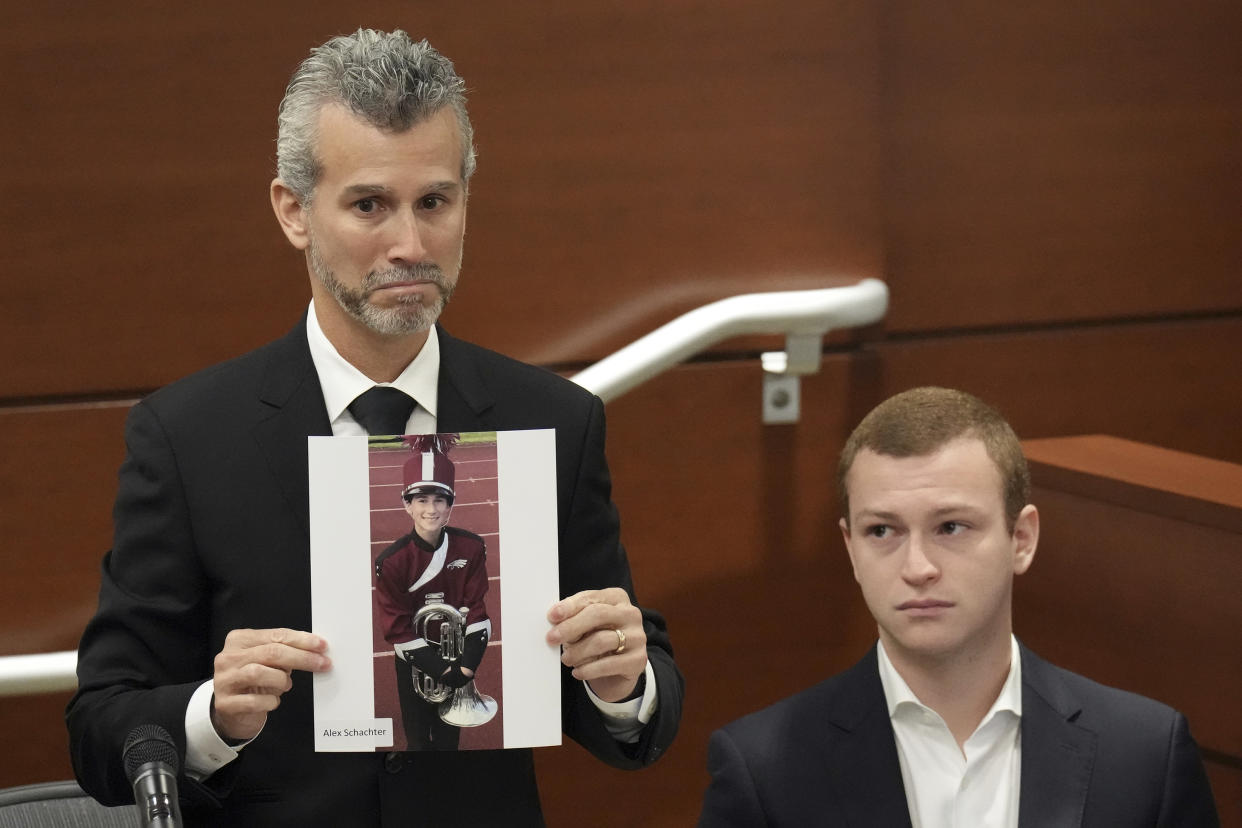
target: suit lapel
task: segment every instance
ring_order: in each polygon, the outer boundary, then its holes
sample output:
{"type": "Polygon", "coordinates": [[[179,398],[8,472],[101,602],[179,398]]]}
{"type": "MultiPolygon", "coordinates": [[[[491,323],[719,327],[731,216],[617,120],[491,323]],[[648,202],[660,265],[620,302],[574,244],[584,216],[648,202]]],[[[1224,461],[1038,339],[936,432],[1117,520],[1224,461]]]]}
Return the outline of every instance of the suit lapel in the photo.
{"type": "Polygon", "coordinates": [[[1023,682],[1021,736],[1021,766],[1019,828],[1076,828],[1081,825],[1091,776],[1096,756],[1097,738],[1095,733],[1075,724],[1082,708],[1060,679],[1056,668],[1021,646],[1023,682]]]}
{"type": "Polygon", "coordinates": [[[443,329],[437,327],[440,349],[440,365],[438,383],[437,430],[441,432],[465,432],[494,430],[495,426],[492,417],[493,399],[481,374],[477,362],[463,343],[447,334],[443,329]]]}
{"type": "Polygon", "coordinates": [[[895,740],[878,672],[876,651],[874,647],[863,659],[843,676],[843,683],[828,714],[831,737],[824,743],[826,779],[834,791],[834,799],[841,804],[846,824],[850,826],[911,826],[895,740]]]}
{"type": "Polygon", "coordinates": [[[253,432],[277,483],[303,530],[309,535],[309,501],[307,437],[314,435],[330,436],[332,432],[317,374],[314,368],[306,338],[305,316],[302,321],[284,338],[273,343],[259,390],[261,413],[253,432]]]}

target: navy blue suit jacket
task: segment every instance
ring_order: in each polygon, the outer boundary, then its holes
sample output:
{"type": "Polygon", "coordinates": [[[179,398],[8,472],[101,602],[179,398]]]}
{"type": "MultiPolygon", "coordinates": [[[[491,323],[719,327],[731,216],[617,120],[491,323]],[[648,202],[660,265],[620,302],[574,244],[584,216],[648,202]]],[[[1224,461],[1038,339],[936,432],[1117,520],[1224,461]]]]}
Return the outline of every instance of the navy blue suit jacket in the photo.
{"type": "MultiPolygon", "coordinates": [[[[1020,828],[1196,828],[1219,825],[1211,790],[1196,746],[1183,715],[1158,702],[1099,684],[1054,666],[1021,646],[1022,684],[1020,828]]],[[[896,746],[873,648],[856,666],[803,692],[717,730],[711,737],[708,761],[711,778],[699,823],[700,828],[771,826],[837,826],[853,828],[907,828],[911,825],[896,746]]]]}
{"type": "MultiPolygon", "coordinates": [[[[263,348],[174,383],[135,405],[126,424],[127,455],[119,475],[113,548],[104,559],[99,607],[83,636],[79,653],[79,688],[67,711],[73,766],[82,787],[106,805],[133,801],[120,761],[123,741],[132,728],[145,722],[164,726],[185,755],[184,715],[191,693],[213,672],[213,659],[232,628],[312,628],[310,597],[307,436],[332,434],[302,322],[289,335],[263,348]]],[[[257,739],[203,785],[182,778],[185,817],[190,825],[341,825],[542,824],[531,753],[527,750],[394,754],[314,753],[310,675],[295,672],[293,685],[257,739]]],[[[438,428],[446,432],[555,428],[561,594],[616,585],[633,591],[604,457],[604,415],[599,399],[556,375],[441,334],[438,428]]],[[[630,769],[653,762],[671,742],[680,718],[683,683],[660,615],[644,609],[649,658],[657,676],[660,706],[638,744],[624,747],[611,738],[580,683],[564,672],[562,687],[563,730],[606,762],[630,769]]]]}

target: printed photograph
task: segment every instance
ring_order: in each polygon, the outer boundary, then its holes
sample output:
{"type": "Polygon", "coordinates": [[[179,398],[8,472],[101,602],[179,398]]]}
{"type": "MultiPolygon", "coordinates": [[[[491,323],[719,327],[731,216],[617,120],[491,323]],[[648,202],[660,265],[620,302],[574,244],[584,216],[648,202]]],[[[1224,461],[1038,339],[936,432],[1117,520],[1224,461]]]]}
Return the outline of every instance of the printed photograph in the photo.
{"type": "Polygon", "coordinates": [[[375,716],[393,718],[394,728],[393,750],[497,749],[503,746],[500,586],[499,567],[501,540],[499,532],[496,435],[492,433],[409,435],[397,443],[373,443],[369,448],[375,687],[375,716]]]}
{"type": "Polygon", "coordinates": [[[310,437],[308,442],[313,630],[327,641],[333,669],[313,675],[316,750],[345,752],[497,749],[560,744],[560,649],[546,642],[547,612],[559,596],[555,434],[551,429],[384,437],[310,437]]]}

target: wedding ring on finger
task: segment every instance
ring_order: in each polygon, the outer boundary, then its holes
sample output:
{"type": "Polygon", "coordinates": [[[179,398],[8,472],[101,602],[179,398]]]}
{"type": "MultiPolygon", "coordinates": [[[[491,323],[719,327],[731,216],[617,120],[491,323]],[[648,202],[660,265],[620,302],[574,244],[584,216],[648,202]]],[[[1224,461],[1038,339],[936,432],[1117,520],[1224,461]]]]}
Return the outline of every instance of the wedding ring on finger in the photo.
{"type": "Polygon", "coordinates": [[[612,654],[622,654],[626,648],[626,637],[623,631],[619,628],[614,630],[617,636],[618,641],[618,645],[612,654]]]}

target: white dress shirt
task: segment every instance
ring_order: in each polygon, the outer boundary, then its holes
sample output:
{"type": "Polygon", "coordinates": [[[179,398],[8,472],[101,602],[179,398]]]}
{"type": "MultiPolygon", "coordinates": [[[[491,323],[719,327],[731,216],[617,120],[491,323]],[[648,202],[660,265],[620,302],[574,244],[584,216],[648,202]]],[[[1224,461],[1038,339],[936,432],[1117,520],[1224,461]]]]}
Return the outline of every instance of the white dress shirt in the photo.
{"type": "MultiPolygon", "coordinates": [[[[348,406],[357,396],[376,385],[396,387],[417,402],[407,422],[405,434],[429,434],[437,432],[438,385],[440,354],[437,330],[433,325],[422,349],[396,379],[389,383],[375,383],[342,357],[323,332],[312,300],[307,315],[307,336],[311,357],[318,376],[332,430],[333,436],[367,436],[366,432],[348,411],[348,406]]],[[[244,745],[229,746],[216,732],[210,720],[210,706],[214,691],[213,680],[208,680],[196,689],[187,708],[185,723],[187,740],[186,771],[197,779],[205,778],[233,760],[244,745]]],[[[646,683],[643,695],[638,699],[613,703],[603,701],[586,685],[587,695],[604,716],[604,724],[615,739],[634,743],[656,709],[658,697],[654,672],[649,662],[645,668],[646,683]]]]}
{"type": "Polygon", "coordinates": [[[960,749],[946,723],[935,711],[921,703],[894,667],[881,642],[877,646],[879,671],[896,740],[899,762],[913,828],[1017,828],[1020,779],[1021,664],[1017,642],[1011,637],[1010,671],[1001,691],[979,725],[960,749]]]}

